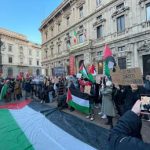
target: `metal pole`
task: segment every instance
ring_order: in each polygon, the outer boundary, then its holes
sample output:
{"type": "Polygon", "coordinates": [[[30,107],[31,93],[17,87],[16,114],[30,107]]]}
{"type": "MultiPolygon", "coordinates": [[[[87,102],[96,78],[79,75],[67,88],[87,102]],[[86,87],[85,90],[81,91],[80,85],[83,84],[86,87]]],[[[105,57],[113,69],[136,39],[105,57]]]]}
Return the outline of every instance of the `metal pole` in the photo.
{"type": "Polygon", "coordinates": [[[1,40],[1,34],[0,36],[0,75],[1,75],[3,71],[2,68],[2,52],[1,54],[3,42],[1,40]]]}

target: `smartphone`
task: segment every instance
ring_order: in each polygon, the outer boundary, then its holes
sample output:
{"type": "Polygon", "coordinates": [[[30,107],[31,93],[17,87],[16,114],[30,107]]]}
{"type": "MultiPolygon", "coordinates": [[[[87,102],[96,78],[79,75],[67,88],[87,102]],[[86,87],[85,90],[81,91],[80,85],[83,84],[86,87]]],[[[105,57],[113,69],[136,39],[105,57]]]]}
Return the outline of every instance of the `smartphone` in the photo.
{"type": "Polygon", "coordinates": [[[141,98],[141,103],[142,101],[141,106],[141,110],[142,112],[146,112],[150,113],[150,95],[142,95],[141,98]]]}

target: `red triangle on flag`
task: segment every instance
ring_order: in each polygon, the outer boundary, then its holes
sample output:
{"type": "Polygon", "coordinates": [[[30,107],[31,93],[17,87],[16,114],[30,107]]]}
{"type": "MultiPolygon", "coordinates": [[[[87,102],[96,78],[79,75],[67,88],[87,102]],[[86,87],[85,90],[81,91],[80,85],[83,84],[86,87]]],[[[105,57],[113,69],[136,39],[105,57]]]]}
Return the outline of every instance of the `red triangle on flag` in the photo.
{"type": "Polygon", "coordinates": [[[105,46],[103,57],[104,60],[109,57],[112,56],[112,52],[108,45],[106,43],[105,46]]]}
{"type": "Polygon", "coordinates": [[[65,102],[68,102],[72,100],[72,97],[70,89],[68,89],[67,96],[67,101],[65,102]]]}
{"type": "Polygon", "coordinates": [[[90,74],[94,74],[95,72],[95,67],[96,66],[93,65],[89,66],[89,72],[90,74]]]}

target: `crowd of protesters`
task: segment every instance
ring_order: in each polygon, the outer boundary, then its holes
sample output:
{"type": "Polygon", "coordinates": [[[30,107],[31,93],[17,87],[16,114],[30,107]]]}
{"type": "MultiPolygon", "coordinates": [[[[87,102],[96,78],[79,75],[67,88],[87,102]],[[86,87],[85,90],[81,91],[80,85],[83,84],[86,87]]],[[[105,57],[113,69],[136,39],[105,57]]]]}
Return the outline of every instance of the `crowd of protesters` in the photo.
{"type": "MultiPolygon", "coordinates": [[[[95,106],[102,106],[100,107],[99,116],[100,114],[102,119],[108,118],[106,119],[109,120],[105,123],[110,126],[113,127],[113,117],[115,117],[117,112],[121,117],[126,111],[127,111],[131,109],[135,102],[139,99],[142,94],[150,94],[150,75],[147,75],[144,81],[144,85],[142,86],[137,86],[136,84],[132,84],[128,86],[124,86],[118,85],[112,83],[111,79],[110,79],[106,77],[101,77],[99,84],[95,82],[95,83],[90,82],[88,79],[82,78],[78,78],[74,75],[75,76],[60,77],[56,77],[54,81],[53,79],[46,77],[44,78],[43,82],[35,83],[32,77],[24,78],[19,78],[17,77],[16,79],[12,78],[2,79],[0,81],[0,99],[6,102],[9,102],[19,100],[23,97],[26,99],[29,97],[34,98],[32,97],[37,97],[40,101],[42,103],[50,103],[56,100],[59,108],[67,107],[66,99],[67,97],[67,92],[68,88],[72,88],[78,90],[84,94],[84,90],[85,86],[90,85],[91,89],[89,94],[90,112],[88,116],[85,117],[88,118],[92,121],[94,119],[95,114],[94,110],[95,106]]],[[[149,116],[145,116],[144,115],[145,119],[149,120],[148,117],[149,116]]],[[[71,107],[70,110],[72,111],[75,109],[71,107]]]]}
{"type": "MultiPolygon", "coordinates": [[[[90,108],[89,115],[85,116],[92,121],[95,119],[95,108],[99,105],[99,114],[102,119],[107,119],[106,125],[109,125],[113,129],[113,118],[118,114],[120,117],[123,116],[123,121],[120,119],[123,123],[126,118],[126,116],[130,117],[130,115],[134,117],[135,115],[130,111],[138,99],[139,100],[141,97],[141,95],[150,94],[150,74],[145,77],[143,86],[139,86],[135,84],[133,84],[126,86],[118,85],[112,83],[111,78],[105,77],[100,77],[99,83],[95,82],[94,83],[83,77],[77,79],[76,74],[72,76],[62,77],[57,77],[53,79],[45,77],[43,81],[38,83],[34,82],[34,78],[30,77],[26,78],[19,78],[13,79],[15,78],[0,79],[0,100],[3,102],[8,102],[19,101],[22,99],[33,98],[38,98],[41,103],[50,103],[56,100],[58,109],[69,108],[71,112],[75,110],[73,107],[68,107],[66,100],[67,99],[67,95],[68,87],[79,91],[83,94],[86,86],[90,86],[91,87],[89,95],[89,100],[90,108]]],[[[120,134],[119,127],[123,128],[123,125],[118,125],[114,128],[110,137],[110,142],[112,146],[114,141],[113,141],[112,137],[117,136],[121,139],[125,137],[120,134]]],[[[143,118],[149,122],[149,115],[143,115],[143,118]]],[[[129,143],[129,147],[133,145],[129,143]]],[[[127,126],[131,126],[128,123],[127,126]]],[[[132,144],[135,141],[131,141],[132,144]]]]}

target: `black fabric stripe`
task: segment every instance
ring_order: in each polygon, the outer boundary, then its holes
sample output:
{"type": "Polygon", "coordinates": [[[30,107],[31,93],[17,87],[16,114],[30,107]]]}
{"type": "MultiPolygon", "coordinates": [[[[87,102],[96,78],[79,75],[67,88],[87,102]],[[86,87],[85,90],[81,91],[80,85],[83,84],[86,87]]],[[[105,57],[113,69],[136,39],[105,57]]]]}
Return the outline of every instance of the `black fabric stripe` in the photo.
{"type": "MultiPolygon", "coordinates": [[[[57,109],[56,111],[50,106],[38,103],[39,102],[33,102],[28,105],[31,107],[31,108],[39,112],[40,112],[43,110],[47,110],[48,107],[49,109],[49,115],[45,115],[47,119],[62,129],[78,139],[92,146],[98,150],[108,150],[109,143],[108,142],[109,132],[108,130],[91,123],[81,119],[77,117],[70,114],[68,114],[62,111],[60,111],[57,109]]],[[[47,114],[47,112],[45,113],[47,114]]]]}
{"type": "Polygon", "coordinates": [[[85,93],[80,92],[80,90],[71,88],[70,89],[71,94],[77,97],[81,98],[85,100],[89,100],[89,95],[85,93]]]}

